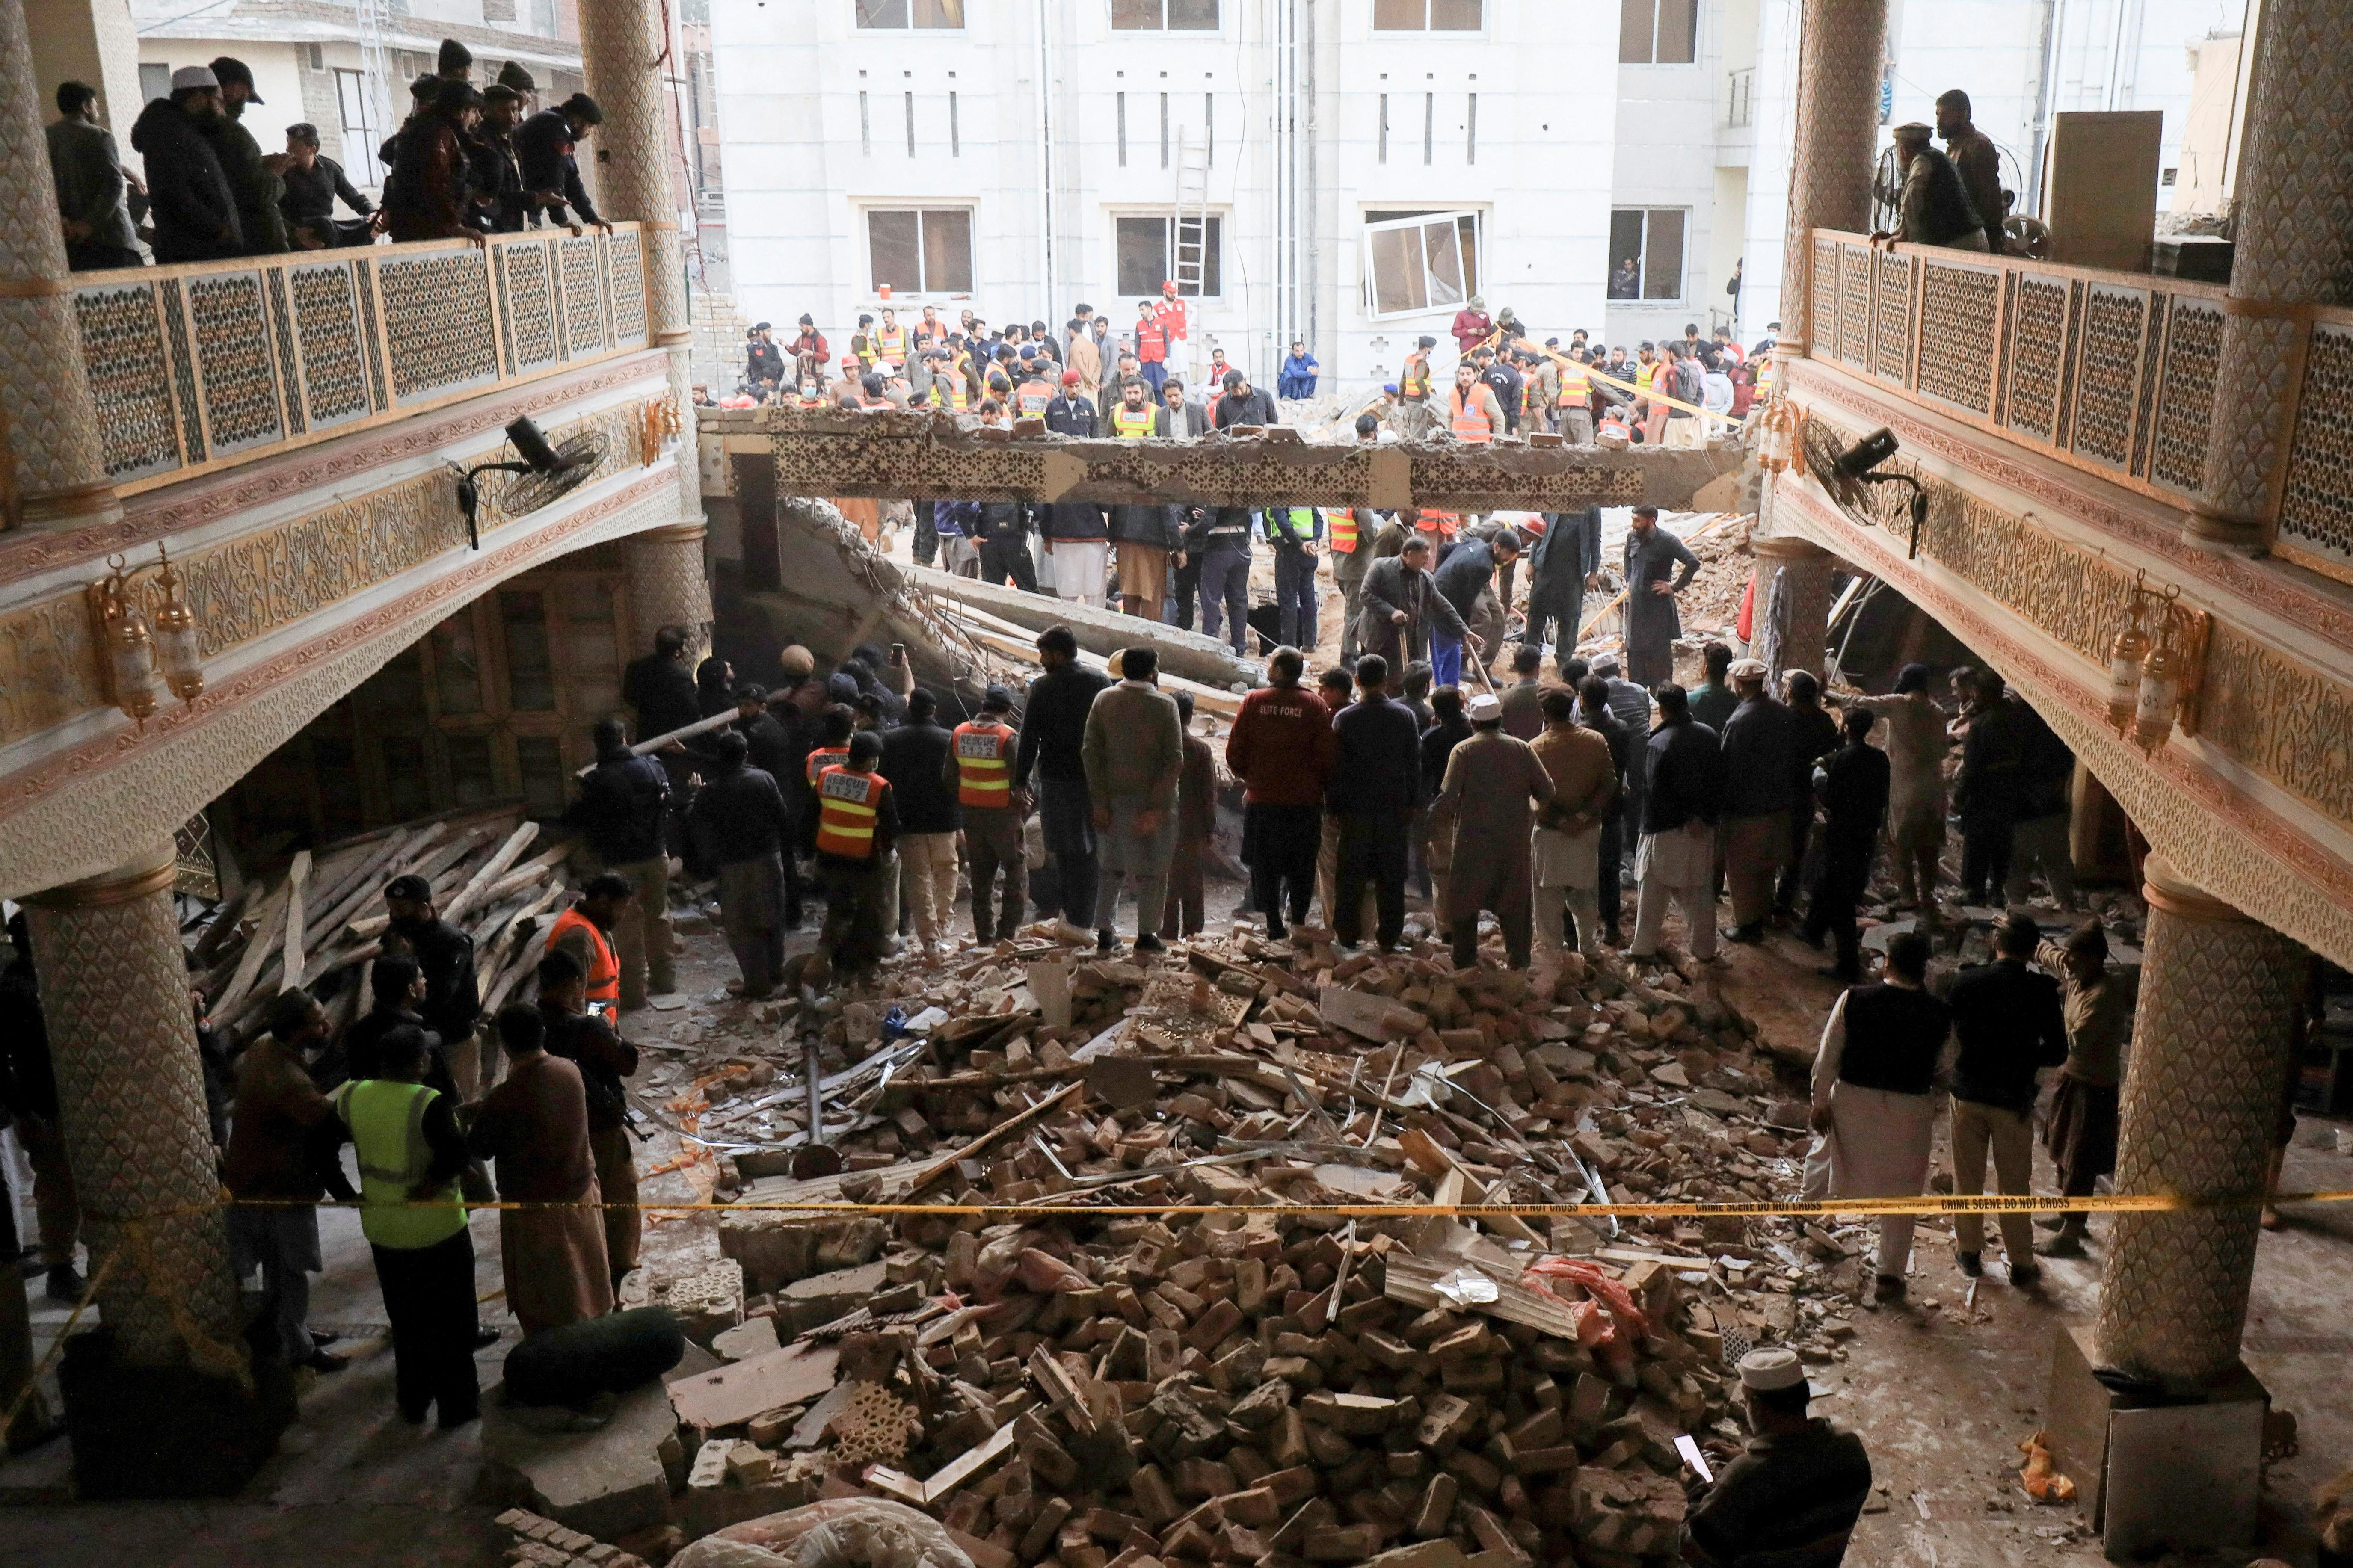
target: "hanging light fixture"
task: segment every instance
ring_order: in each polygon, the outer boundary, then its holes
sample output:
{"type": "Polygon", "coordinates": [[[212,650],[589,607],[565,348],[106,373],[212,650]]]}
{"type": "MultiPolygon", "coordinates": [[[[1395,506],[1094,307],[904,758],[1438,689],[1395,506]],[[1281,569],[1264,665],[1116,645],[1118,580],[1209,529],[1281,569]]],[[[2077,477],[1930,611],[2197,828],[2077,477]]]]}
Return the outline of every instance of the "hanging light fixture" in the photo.
{"type": "Polygon", "coordinates": [[[160,576],[143,590],[138,580],[141,570],[131,568],[121,555],[109,557],[110,576],[90,585],[88,594],[103,681],[110,700],[139,726],[158,710],[160,687],[165,686],[183,701],[191,701],[205,689],[196,619],[185,593],[185,584],[159,544],[160,576]]]}
{"type": "Polygon", "coordinates": [[[2168,595],[2164,604],[2156,646],[2144,661],[2129,738],[2146,752],[2152,754],[2163,746],[2173,731],[2180,693],[2180,679],[2183,658],[2175,643],[2171,606],[2172,595],[2168,595]]]}
{"type": "Polygon", "coordinates": [[[167,551],[159,543],[160,573],[154,586],[161,599],[154,607],[153,630],[157,656],[165,682],[174,696],[187,703],[202,694],[205,686],[195,616],[186,598],[183,581],[169,561],[167,551]]]}
{"type": "Polygon", "coordinates": [[[2139,700],[2144,663],[2149,652],[2149,641],[2143,626],[2146,606],[2145,573],[2137,573],[2128,626],[2115,638],[2110,650],[2110,675],[2107,705],[2108,721],[2120,735],[2127,733],[2133,723],[2139,700]]]}
{"type": "Polygon", "coordinates": [[[1797,422],[1793,410],[1785,399],[1776,395],[1768,404],[1757,424],[1757,462],[1767,472],[1777,475],[1789,470],[1795,462],[1798,437],[1797,422]]]}

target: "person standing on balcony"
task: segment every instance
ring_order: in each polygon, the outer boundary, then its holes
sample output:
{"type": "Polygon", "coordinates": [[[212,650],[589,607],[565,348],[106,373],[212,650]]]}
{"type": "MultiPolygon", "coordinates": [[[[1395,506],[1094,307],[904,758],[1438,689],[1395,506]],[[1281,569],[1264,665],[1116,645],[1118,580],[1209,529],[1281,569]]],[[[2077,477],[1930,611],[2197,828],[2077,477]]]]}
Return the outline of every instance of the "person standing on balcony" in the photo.
{"type": "Polygon", "coordinates": [[[287,161],[283,154],[265,155],[240,121],[244,106],[264,102],[256,91],[249,68],[232,57],[220,57],[210,63],[219,88],[221,115],[199,125],[213,143],[237,205],[247,255],[277,254],[291,249],[280,205],[285,190],[281,175],[287,161]]]}
{"type": "Polygon", "coordinates": [[[318,128],[304,121],[286,127],[287,163],[283,177],[285,192],[280,207],[293,246],[301,248],[331,248],[343,242],[332,216],[334,202],[339,199],[363,218],[374,218],[376,210],[367,198],[352,186],[340,164],[322,153],[318,128]]]}
{"type": "Polygon", "coordinates": [[[96,113],[97,89],[77,80],[59,85],[55,97],[61,117],[47,128],[47,147],[64,233],[69,269],[79,271],[142,265],[127,200],[129,184],[112,135],[99,124],[96,113]]]}
{"type": "Polygon", "coordinates": [[[1946,142],[1946,154],[1959,176],[1962,186],[1983,224],[1989,252],[1998,255],[2003,251],[2003,225],[2010,199],[2000,185],[2000,153],[1994,143],[1972,124],[1972,103],[1967,92],[1955,88],[1939,95],[1935,103],[1936,134],[1946,142]]]}
{"type": "Polygon", "coordinates": [[[604,119],[599,106],[585,92],[575,92],[562,103],[532,115],[514,133],[513,142],[528,203],[545,215],[550,222],[566,226],[577,236],[584,222],[609,234],[612,226],[598,215],[580,179],[575,160],[576,146],[604,119]]]}
{"type": "Polygon", "coordinates": [[[1988,230],[1952,161],[1930,145],[1930,127],[1914,121],[1896,128],[1893,133],[1897,160],[1905,171],[1900,195],[1898,226],[1893,231],[1879,231],[1871,236],[1873,244],[1911,243],[1973,251],[1989,251],[1988,230]]]}
{"type": "Polygon", "coordinates": [[[478,116],[481,102],[472,88],[463,81],[444,79],[438,84],[429,108],[411,117],[399,134],[396,163],[386,183],[385,212],[389,234],[394,243],[453,238],[481,243],[481,233],[470,223],[469,127],[478,116]]]}
{"type": "Polygon", "coordinates": [[[493,233],[520,232],[524,226],[525,205],[520,165],[512,139],[523,110],[523,95],[502,79],[483,90],[481,119],[471,148],[473,195],[476,221],[493,233]]]}
{"type": "Polygon", "coordinates": [[[220,259],[244,254],[245,238],[235,195],[206,126],[221,116],[218,81],[210,67],[183,67],[173,73],[170,96],[146,104],[131,132],[132,146],[144,157],[151,193],[154,259],[160,264],[220,259]]]}

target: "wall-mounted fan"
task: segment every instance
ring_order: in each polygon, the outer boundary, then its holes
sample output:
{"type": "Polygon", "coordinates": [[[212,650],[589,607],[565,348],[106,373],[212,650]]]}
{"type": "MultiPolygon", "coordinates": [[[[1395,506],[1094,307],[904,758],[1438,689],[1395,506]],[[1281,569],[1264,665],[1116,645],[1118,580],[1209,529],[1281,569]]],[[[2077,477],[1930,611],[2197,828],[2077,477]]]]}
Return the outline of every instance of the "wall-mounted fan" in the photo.
{"type": "Polygon", "coordinates": [[[509,517],[519,517],[544,507],[586,481],[599,468],[607,450],[607,437],[593,431],[577,434],[552,446],[532,419],[521,416],[505,427],[505,435],[521,460],[490,461],[459,470],[458,500],[468,524],[470,547],[480,548],[478,514],[481,493],[476,476],[487,471],[509,472],[523,476],[507,485],[497,496],[501,509],[509,517]]]}

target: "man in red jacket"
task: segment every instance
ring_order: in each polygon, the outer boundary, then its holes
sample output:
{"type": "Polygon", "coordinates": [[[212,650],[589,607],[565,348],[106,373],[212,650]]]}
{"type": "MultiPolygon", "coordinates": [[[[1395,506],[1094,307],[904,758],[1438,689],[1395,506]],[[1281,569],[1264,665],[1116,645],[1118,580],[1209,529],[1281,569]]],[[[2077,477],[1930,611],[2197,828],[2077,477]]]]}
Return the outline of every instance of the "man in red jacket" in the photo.
{"type": "Polygon", "coordinates": [[[1483,309],[1483,296],[1473,295],[1455,317],[1450,329],[1461,354],[1467,355],[1488,338],[1493,329],[1493,321],[1483,309]]]}
{"type": "Polygon", "coordinates": [[[1321,834],[1321,805],[1335,747],[1330,711],[1317,695],[1300,685],[1304,661],[1297,649],[1283,646],[1269,656],[1267,685],[1246,697],[1233,723],[1225,753],[1229,769],[1246,784],[1243,857],[1251,868],[1252,902],[1264,915],[1269,937],[1279,940],[1286,935],[1283,891],[1287,882],[1290,923],[1304,922],[1314,886],[1321,834]]]}

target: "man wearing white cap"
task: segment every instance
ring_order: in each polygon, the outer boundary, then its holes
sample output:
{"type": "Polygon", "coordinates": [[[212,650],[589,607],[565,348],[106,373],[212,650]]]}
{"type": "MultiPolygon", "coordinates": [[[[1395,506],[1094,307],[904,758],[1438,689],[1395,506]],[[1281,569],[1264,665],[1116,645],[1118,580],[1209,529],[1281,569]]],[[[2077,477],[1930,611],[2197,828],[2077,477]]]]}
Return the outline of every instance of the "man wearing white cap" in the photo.
{"type": "Polygon", "coordinates": [[[1861,1438],[1807,1415],[1811,1393],[1798,1354],[1783,1346],[1757,1349],[1742,1359],[1738,1369],[1752,1436],[1741,1456],[1725,1467],[1686,1517],[1682,1549],[1683,1562],[1715,1568],[1837,1568],[1871,1490],[1872,1468],[1861,1438]]]}
{"type": "Polygon", "coordinates": [[[151,100],[141,112],[131,132],[132,146],[144,157],[155,236],[153,248],[158,264],[225,258],[244,253],[245,244],[237,199],[207,129],[223,116],[218,80],[209,66],[183,67],[173,72],[170,96],[151,100]]]}
{"type": "Polygon", "coordinates": [[[1476,964],[1480,912],[1493,910],[1503,931],[1510,967],[1522,970],[1531,962],[1531,832],[1534,806],[1549,806],[1555,796],[1554,782],[1528,743],[1504,731],[1502,702],[1491,693],[1472,697],[1465,711],[1474,731],[1451,753],[1440,793],[1431,808],[1432,835],[1451,833],[1452,851],[1445,918],[1451,926],[1455,967],[1464,971],[1476,964]]]}

